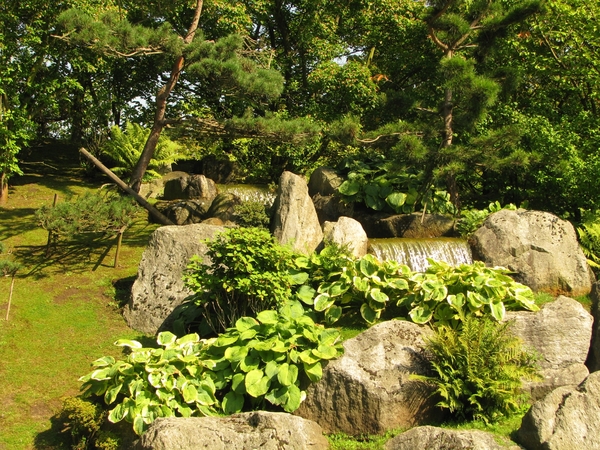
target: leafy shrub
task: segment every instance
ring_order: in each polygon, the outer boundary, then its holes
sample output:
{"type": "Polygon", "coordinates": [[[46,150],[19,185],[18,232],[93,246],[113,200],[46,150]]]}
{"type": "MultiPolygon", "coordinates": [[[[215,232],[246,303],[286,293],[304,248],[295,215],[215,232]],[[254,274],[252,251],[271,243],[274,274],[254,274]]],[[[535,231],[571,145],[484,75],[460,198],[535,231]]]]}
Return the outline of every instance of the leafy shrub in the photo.
{"type": "Polygon", "coordinates": [[[469,210],[462,210],[460,218],[455,227],[462,237],[468,237],[481,227],[486,218],[491,214],[499,211],[503,209],[516,210],[516,206],[513,204],[509,204],[502,207],[500,203],[497,201],[489,204],[489,206],[482,210],[473,209],[469,210]]]}
{"type": "Polygon", "coordinates": [[[577,231],[581,248],[587,259],[588,263],[595,273],[600,272],[600,212],[596,211],[595,212],[583,211],[581,224],[577,227],[577,231]]]}
{"type": "Polygon", "coordinates": [[[538,310],[533,293],[527,286],[516,282],[507,275],[510,271],[500,267],[492,268],[486,267],[484,263],[479,261],[454,267],[446,263],[429,259],[430,266],[425,273],[416,273],[407,278],[408,289],[405,296],[399,300],[398,305],[408,308],[411,321],[420,324],[432,322],[439,325],[457,325],[471,316],[479,317],[488,314],[498,321],[503,320],[506,309],[526,309],[532,311],[538,310]]]}
{"type": "Polygon", "coordinates": [[[36,211],[36,217],[41,227],[57,236],[71,236],[85,232],[97,232],[114,231],[131,224],[138,209],[137,204],[129,197],[123,197],[117,194],[111,193],[105,195],[89,192],[81,196],[65,202],[60,202],[54,206],[45,205],[36,211]]]}
{"type": "Polygon", "coordinates": [[[192,301],[199,308],[197,312],[202,315],[211,329],[218,333],[234,325],[239,318],[245,316],[254,316],[262,310],[277,308],[292,296],[291,287],[295,282],[291,272],[294,257],[290,250],[278,244],[268,230],[256,228],[233,228],[221,233],[207,243],[208,248],[207,255],[210,259],[210,264],[205,264],[199,256],[193,256],[184,277],[184,284],[196,293],[192,301]]]}
{"type": "Polygon", "coordinates": [[[262,202],[256,201],[246,201],[234,207],[234,219],[237,224],[243,227],[253,228],[251,227],[260,228],[268,228],[270,221],[270,217],[266,206],[262,202]]]}
{"type": "Polygon", "coordinates": [[[410,171],[397,167],[395,163],[382,157],[373,157],[368,161],[352,160],[346,160],[342,171],[347,173],[347,179],[339,186],[338,191],[346,201],[363,203],[368,207],[375,210],[388,210],[398,213],[409,213],[420,210],[433,213],[447,213],[454,214],[456,210],[450,199],[449,194],[442,190],[436,190],[434,186],[425,185],[420,176],[410,171]]]}
{"type": "MultiPolygon", "coordinates": [[[[110,169],[115,173],[122,176],[130,175],[137,163],[150,133],[150,129],[144,128],[138,124],[127,122],[123,132],[118,126],[111,127],[111,137],[102,145],[102,154],[111,159],[116,165],[110,169]]],[[[160,177],[158,170],[171,164],[182,156],[178,153],[181,149],[180,145],[172,141],[167,137],[161,134],[155,149],[153,157],[149,165],[144,178],[149,179],[160,177]]]]}
{"type": "Polygon", "coordinates": [[[479,318],[469,315],[459,330],[443,326],[436,328],[433,335],[426,340],[426,349],[429,353],[433,376],[412,376],[412,378],[433,386],[437,395],[441,398],[437,405],[448,410],[459,420],[481,420],[492,422],[520,411],[525,405],[526,396],[521,392],[522,379],[540,379],[535,359],[533,355],[523,350],[521,341],[510,333],[509,322],[499,323],[488,317],[479,318]]]}
{"type": "Polygon", "coordinates": [[[394,261],[388,261],[382,262],[370,254],[358,259],[352,258],[346,254],[340,252],[333,247],[326,247],[320,254],[316,254],[306,257],[298,257],[296,261],[297,267],[308,272],[310,282],[301,286],[295,295],[304,303],[313,307],[315,311],[324,314],[325,319],[329,324],[334,323],[343,315],[359,314],[367,324],[372,324],[379,320],[390,300],[398,300],[401,293],[409,287],[405,279],[410,272],[407,266],[402,266],[394,261]]]}
{"type": "Polygon", "coordinates": [[[106,413],[102,406],[96,403],[77,397],[69,397],[64,399],[60,416],[64,426],[63,432],[69,431],[74,449],[83,450],[94,447],[95,442],[106,419],[106,413]]]}
{"type": "Polygon", "coordinates": [[[124,360],[116,360],[108,355],[93,362],[94,370],[80,379],[85,397],[103,398],[106,405],[114,405],[108,415],[108,420],[114,423],[125,420],[133,424],[133,430],[139,435],[158,417],[215,415],[222,413],[229,414],[247,409],[264,408],[267,403],[291,412],[298,408],[305,395],[300,386],[302,373],[311,381],[318,381],[322,375],[321,361],[336,358],[342,354],[343,349],[339,343],[339,331],[318,326],[306,315],[300,303],[294,301],[277,311],[269,310],[261,311],[256,318],[244,317],[237,320],[235,325],[217,338],[202,341],[196,333],[178,338],[170,332],[159,333],[157,341],[161,348],[144,348],[138,341],[118,340],[115,345],[128,347],[131,351],[124,360]]]}
{"type": "MultiPolygon", "coordinates": [[[[4,276],[13,275],[21,268],[20,264],[4,257],[0,256],[0,276],[4,276]]],[[[0,255],[2,255],[6,250],[4,243],[0,241],[0,255]]]]}

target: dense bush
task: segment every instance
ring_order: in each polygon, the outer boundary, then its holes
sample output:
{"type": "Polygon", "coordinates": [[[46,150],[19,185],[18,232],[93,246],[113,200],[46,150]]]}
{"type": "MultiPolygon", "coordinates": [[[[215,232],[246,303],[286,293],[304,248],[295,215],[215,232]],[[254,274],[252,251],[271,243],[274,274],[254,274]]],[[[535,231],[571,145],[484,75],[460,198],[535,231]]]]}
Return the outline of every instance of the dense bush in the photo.
{"type": "Polygon", "coordinates": [[[401,213],[410,213],[416,211],[423,211],[431,213],[444,213],[455,214],[456,210],[451,201],[448,193],[424,182],[421,175],[398,167],[393,161],[375,156],[367,160],[346,160],[340,171],[345,175],[346,179],[337,190],[346,201],[364,203],[367,207],[378,211],[385,210],[401,213]]]}
{"type": "Polygon", "coordinates": [[[580,245],[587,259],[588,263],[595,273],[600,272],[600,212],[588,212],[583,212],[581,222],[577,229],[580,245]]]}
{"type": "Polygon", "coordinates": [[[77,450],[97,449],[108,450],[117,450],[120,445],[120,439],[114,434],[108,431],[102,429],[106,421],[107,415],[106,411],[100,404],[84,399],[77,397],[66,397],[63,402],[63,406],[60,415],[60,419],[64,427],[62,431],[69,432],[71,439],[72,449],[77,450]]]}
{"type": "Polygon", "coordinates": [[[114,423],[125,420],[133,424],[134,431],[140,435],[156,418],[179,416],[186,417],[236,413],[243,410],[264,409],[269,405],[291,412],[298,408],[305,395],[300,386],[303,377],[311,381],[318,381],[322,375],[321,361],[339,357],[344,352],[339,342],[339,332],[316,324],[307,316],[299,302],[290,302],[278,311],[266,310],[259,312],[255,318],[245,317],[239,318],[233,327],[213,339],[202,341],[196,333],[178,338],[170,332],[159,333],[157,342],[161,348],[144,348],[138,341],[120,340],[114,344],[127,347],[131,350],[126,359],[118,360],[108,356],[95,360],[92,372],[81,378],[84,397],[99,398],[112,407],[107,419],[114,423]]]}
{"type": "Polygon", "coordinates": [[[190,321],[194,315],[201,315],[211,329],[217,333],[233,326],[241,316],[255,316],[259,312],[266,309],[273,309],[283,305],[292,295],[291,287],[296,282],[291,270],[293,266],[293,254],[290,250],[278,244],[268,230],[256,228],[233,228],[219,234],[211,241],[207,243],[208,247],[207,255],[211,263],[205,264],[200,257],[193,257],[184,276],[185,285],[195,292],[193,302],[196,307],[188,308],[185,321],[190,321]]]}
{"type": "Polygon", "coordinates": [[[122,227],[131,225],[138,210],[137,204],[129,197],[125,197],[112,193],[88,193],[65,202],[60,202],[53,206],[45,205],[36,211],[36,218],[41,226],[55,236],[64,236],[68,237],[85,232],[97,232],[116,231],[122,227]]]}
{"type": "Polygon", "coordinates": [[[510,204],[503,206],[497,201],[489,204],[488,207],[481,210],[476,209],[464,210],[461,211],[461,216],[456,225],[457,230],[463,238],[469,236],[481,227],[486,218],[491,214],[499,211],[503,209],[516,210],[516,205],[510,204]]]}
{"type": "Polygon", "coordinates": [[[454,418],[460,420],[482,420],[486,422],[492,422],[520,411],[527,406],[526,397],[521,391],[522,379],[540,380],[535,357],[522,349],[522,342],[511,334],[509,322],[499,323],[488,317],[468,316],[459,330],[444,326],[437,327],[431,337],[426,340],[426,349],[429,353],[432,375],[428,376],[413,375],[412,378],[433,386],[436,394],[440,399],[438,406],[451,412],[454,418]]]}
{"type": "Polygon", "coordinates": [[[252,228],[268,228],[270,221],[270,217],[268,209],[262,202],[256,201],[243,201],[241,204],[234,206],[234,219],[237,224],[243,227],[252,228]]]}

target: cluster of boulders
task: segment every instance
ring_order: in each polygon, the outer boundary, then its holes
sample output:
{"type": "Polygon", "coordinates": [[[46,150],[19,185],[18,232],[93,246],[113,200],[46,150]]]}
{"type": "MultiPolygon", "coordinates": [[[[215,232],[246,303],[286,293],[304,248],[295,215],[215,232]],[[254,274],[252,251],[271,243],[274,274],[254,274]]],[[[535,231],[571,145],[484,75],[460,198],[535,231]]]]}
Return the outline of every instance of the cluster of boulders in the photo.
{"type": "MultiPolygon", "coordinates": [[[[385,449],[488,449],[505,448],[486,432],[448,430],[431,426],[442,419],[426,388],[410,379],[410,374],[423,374],[426,367],[423,340],[429,329],[410,322],[397,320],[380,323],[344,343],[345,355],[325,366],[321,381],[307,387],[305,400],[294,416],[282,413],[250,413],[224,418],[162,419],[156,421],[138,443],[142,449],[182,448],[256,448],[309,449],[328,448],[321,432],[342,432],[352,435],[380,433],[399,427],[412,429],[388,441],[385,449]]],[[[507,267],[514,272],[515,279],[537,290],[554,294],[555,300],[544,305],[539,312],[511,312],[506,315],[514,333],[522,339],[525,346],[539,354],[543,380],[524,385],[534,402],[518,433],[518,441],[525,449],[600,449],[600,311],[598,290],[581,251],[572,225],[550,214],[537,211],[503,210],[490,216],[470,240],[474,256],[490,265],[507,267]],[[591,292],[593,301],[592,316],[573,297],[591,292]]],[[[323,169],[315,173],[308,184],[302,178],[288,172],[282,174],[275,203],[271,232],[279,241],[307,253],[314,251],[326,240],[349,244],[357,256],[365,255],[370,227],[387,229],[389,234],[448,234],[447,219],[427,218],[432,227],[424,228],[425,220],[380,215],[368,221],[353,214],[334,194],[339,181],[332,172],[323,169]]],[[[144,253],[125,316],[132,328],[153,334],[168,323],[172,311],[190,295],[181,281],[182,272],[192,254],[205,254],[203,240],[224,228],[203,223],[178,227],[168,226],[157,229],[144,253]]]]}

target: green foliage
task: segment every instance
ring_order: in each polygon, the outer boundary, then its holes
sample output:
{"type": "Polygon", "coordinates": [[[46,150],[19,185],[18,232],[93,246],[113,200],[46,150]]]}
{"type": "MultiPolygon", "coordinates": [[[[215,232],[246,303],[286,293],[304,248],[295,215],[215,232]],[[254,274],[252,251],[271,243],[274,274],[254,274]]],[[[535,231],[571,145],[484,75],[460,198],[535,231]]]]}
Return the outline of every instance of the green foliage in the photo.
{"type": "Polygon", "coordinates": [[[5,244],[0,241],[0,276],[4,276],[13,275],[21,268],[20,264],[9,259],[6,259],[1,256],[6,250],[5,244]]]}
{"type": "Polygon", "coordinates": [[[297,282],[291,274],[293,255],[290,250],[278,244],[268,230],[256,228],[233,228],[218,234],[212,241],[207,242],[208,249],[206,254],[210,259],[210,263],[206,263],[198,256],[193,257],[184,276],[184,284],[195,293],[193,300],[196,307],[195,312],[202,315],[208,325],[214,332],[218,333],[234,325],[239,318],[245,316],[254,316],[262,310],[276,308],[282,305],[292,296],[290,287],[297,282]]]}
{"type": "Polygon", "coordinates": [[[103,398],[106,405],[113,406],[108,415],[108,420],[114,423],[125,420],[133,424],[133,430],[140,435],[158,417],[182,416],[186,417],[236,413],[244,410],[262,408],[268,403],[289,412],[296,410],[306,395],[300,388],[303,377],[315,383],[322,377],[322,361],[338,358],[344,350],[339,341],[339,331],[322,327],[307,316],[299,302],[290,302],[278,311],[266,310],[259,312],[256,317],[242,317],[230,328],[216,338],[202,341],[196,333],[178,338],[170,332],[159,332],[157,341],[161,348],[145,348],[137,341],[121,339],[114,344],[127,347],[132,351],[123,361],[107,356],[93,362],[94,371],[81,378],[85,397],[103,398]]]}
{"type": "Polygon", "coordinates": [[[381,262],[371,254],[358,259],[353,259],[335,246],[328,246],[321,253],[295,258],[298,269],[307,271],[309,282],[300,286],[296,293],[297,298],[307,305],[311,305],[317,313],[323,313],[326,323],[333,324],[343,316],[359,315],[369,325],[376,323],[381,317],[382,313],[391,301],[399,301],[401,295],[408,286],[406,279],[410,273],[409,268],[394,261],[381,262]]]}
{"type": "MultiPolygon", "coordinates": [[[[102,148],[102,156],[110,158],[116,165],[110,169],[117,174],[123,176],[130,175],[138,161],[150,133],[150,129],[143,128],[140,124],[127,122],[123,131],[117,125],[111,128],[111,138],[105,142],[102,148]]],[[[146,172],[146,179],[158,178],[160,175],[159,171],[168,167],[177,160],[182,158],[180,145],[172,141],[162,133],[157,144],[151,161],[146,172]]]]}
{"type": "Polygon", "coordinates": [[[437,405],[451,412],[460,421],[477,420],[492,422],[519,412],[526,406],[526,396],[521,393],[522,379],[540,379],[534,356],[522,349],[522,342],[511,334],[509,322],[498,323],[488,317],[478,318],[470,315],[463,323],[463,327],[459,330],[443,326],[436,328],[433,335],[426,339],[426,348],[430,355],[430,361],[434,374],[430,376],[412,376],[412,378],[427,383],[435,388],[435,394],[441,398],[437,405]]]}
{"type": "Polygon", "coordinates": [[[54,207],[46,205],[36,210],[36,217],[41,227],[57,236],[73,236],[79,233],[90,232],[107,232],[119,230],[122,226],[130,226],[139,207],[130,197],[122,197],[117,194],[106,194],[86,192],[85,194],[69,201],[57,203],[54,207]]]}
{"type": "Polygon", "coordinates": [[[368,160],[347,160],[344,165],[343,171],[347,173],[347,179],[339,186],[338,191],[346,201],[363,203],[369,208],[378,211],[385,210],[397,213],[409,213],[421,210],[432,213],[447,213],[454,214],[456,210],[450,201],[449,194],[441,190],[437,190],[432,186],[425,185],[420,176],[413,171],[403,169],[393,162],[382,157],[372,157],[368,160]]]}
{"type": "Polygon", "coordinates": [[[596,274],[600,271],[600,211],[591,212],[589,211],[583,211],[581,224],[577,228],[580,245],[587,259],[589,265],[596,274]]]}
{"type": "Polygon", "coordinates": [[[499,211],[502,209],[517,210],[516,205],[510,204],[503,206],[497,201],[489,203],[488,207],[481,210],[474,209],[461,211],[461,216],[456,225],[457,230],[463,238],[469,236],[481,227],[486,218],[491,214],[499,211]]]}
{"type": "Polygon", "coordinates": [[[411,320],[419,324],[433,323],[439,325],[456,327],[472,316],[481,317],[488,314],[498,321],[503,320],[506,309],[512,310],[525,309],[535,312],[539,309],[535,303],[534,296],[530,288],[515,281],[507,275],[511,271],[503,268],[488,268],[483,262],[477,261],[472,264],[463,264],[457,267],[452,267],[446,263],[429,259],[430,265],[425,273],[415,273],[407,279],[407,295],[398,301],[398,305],[408,309],[411,320]]]}
{"type": "Polygon", "coordinates": [[[108,355],[93,362],[93,371],[79,379],[82,383],[83,397],[103,398],[105,404],[110,406],[114,404],[108,415],[108,420],[114,424],[124,419],[133,425],[133,430],[139,435],[158,417],[171,417],[176,416],[189,417],[193,415],[212,415],[217,414],[219,403],[215,396],[216,390],[215,382],[205,371],[213,366],[212,361],[202,361],[199,355],[206,345],[196,334],[187,335],[179,339],[170,332],[159,333],[157,341],[161,348],[145,348],[138,341],[123,339],[118,340],[115,345],[129,348],[131,351],[124,360],[118,360],[108,355]]]}
{"type": "Polygon", "coordinates": [[[236,223],[242,227],[253,228],[268,228],[270,221],[270,217],[268,213],[268,209],[261,201],[245,201],[234,207],[234,219],[236,223]]]}
{"type": "Polygon", "coordinates": [[[102,406],[96,403],[77,397],[69,397],[64,399],[62,409],[60,415],[64,427],[63,431],[69,431],[71,436],[72,448],[76,450],[83,450],[96,448],[95,444],[100,433],[100,429],[103,425],[106,419],[106,413],[102,406]]]}

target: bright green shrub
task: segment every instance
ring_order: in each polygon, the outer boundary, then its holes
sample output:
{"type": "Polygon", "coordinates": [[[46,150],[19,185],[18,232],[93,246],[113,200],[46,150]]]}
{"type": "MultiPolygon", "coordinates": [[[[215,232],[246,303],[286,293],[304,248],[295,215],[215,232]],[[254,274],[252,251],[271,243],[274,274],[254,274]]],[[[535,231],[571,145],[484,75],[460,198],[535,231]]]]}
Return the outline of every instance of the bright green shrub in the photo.
{"type": "Polygon", "coordinates": [[[503,320],[506,309],[513,310],[526,309],[532,311],[538,310],[533,293],[530,288],[515,281],[507,275],[510,271],[503,268],[488,268],[483,262],[477,261],[472,264],[463,264],[455,268],[444,262],[430,260],[430,265],[425,273],[415,273],[407,278],[408,288],[405,296],[398,301],[398,305],[408,309],[411,320],[416,323],[421,324],[432,322],[437,325],[457,325],[471,316],[479,316],[490,315],[498,321],[503,320]]]}
{"type": "MultiPolygon", "coordinates": [[[[200,313],[214,332],[218,333],[234,325],[239,318],[245,316],[254,316],[259,312],[266,309],[276,309],[292,297],[291,287],[296,282],[290,271],[293,267],[293,253],[288,249],[278,244],[268,230],[256,228],[232,228],[221,233],[207,243],[208,249],[207,254],[211,262],[206,265],[199,256],[192,257],[184,278],[185,285],[195,292],[194,301],[196,312],[200,313]]],[[[304,282],[305,277],[299,280],[304,282]]]]}
{"type": "Polygon", "coordinates": [[[597,273],[600,271],[600,212],[596,211],[594,212],[584,211],[582,215],[582,220],[577,229],[580,245],[590,267],[597,273]]]}
{"type": "Polygon", "coordinates": [[[533,355],[523,350],[521,341],[510,333],[510,322],[498,323],[488,316],[480,318],[469,316],[463,322],[463,326],[459,329],[442,326],[435,328],[432,336],[426,339],[426,346],[433,374],[429,376],[421,376],[413,375],[412,378],[423,382],[435,388],[435,393],[440,399],[438,406],[451,412],[454,418],[461,420],[483,420],[487,422],[493,422],[503,417],[507,417],[527,406],[526,397],[521,391],[522,379],[540,380],[535,359],[533,355]]]}
{"type": "Polygon", "coordinates": [[[354,159],[346,161],[341,171],[346,174],[346,180],[339,186],[338,191],[346,201],[364,203],[367,207],[378,211],[385,210],[401,213],[410,213],[416,211],[424,211],[432,213],[454,214],[456,209],[450,200],[450,196],[446,191],[438,190],[433,186],[425,186],[422,177],[408,170],[399,167],[392,161],[374,155],[371,159],[362,161],[354,159]]]}
{"type": "Polygon", "coordinates": [[[311,381],[318,381],[322,375],[321,361],[339,357],[344,352],[339,342],[339,332],[316,324],[307,316],[299,302],[291,302],[278,311],[265,310],[258,313],[256,317],[240,317],[233,326],[218,337],[202,341],[196,333],[178,338],[170,332],[159,333],[157,341],[161,348],[144,348],[138,341],[120,340],[115,345],[128,347],[131,351],[123,361],[106,356],[93,362],[94,371],[81,378],[85,397],[101,397],[111,408],[107,419],[114,423],[125,420],[133,424],[134,431],[139,435],[158,417],[215,415],[222,413],[228,414],[265,407],[267,403],[291,412],[298,408],[306,394],[299,388],[303,376],[311,381]]]}
{"type": "Polygon", "coordinates": [[[234,207],[234,219],[237,224],[243,227],[252,228],[252,227],[259,228],[268,228],[270,221],[270,217],[268,213],[267,208],[262,202],[256,201],[246,201],[234,207]]]}
{"type": "Polygon", "coordinates": [[[68,397],[63,400],[63,406],[60,414],[60,418],[64,427],[63,431],[68,431],[71,437],[72,448],[80,450],[90,449],[94,448],[94,444],[106,419],[106,412],[99,404],[77,397],[68,397]]]}
{"type": "Polygon", "coordinates": [[[516,210],[516,206],[513,204],[509,204],[502,207],[500,203],[497,201],[489,204],[489,206],[482,210],[473,209],[469,210],[462,210],[460,218],[456,224],[456,230],[464,237],[468,237],[481,227],[486,218],[491,214],[499,211],[503,209],[516,210]]]}
{"type": "Polygon", "coordinates": [[[116,231],[122,227],[131,225],[138,210],[137,204],[129,197],[125,197],[112,193],[103,194],[89,192],[81,196],[64,202],[60,202],[53,206],[45,205],[36,211],[36,217],[41,227],[57,236],[63,236],[70,237],[82,232],[95,232],[116,231]]]}
{"type": "Polygon", "coordinates": [[[407,277],[411,273],[407,266],[402,266],[394,261],[381,262],[372,255],[366,255],[358,260],[330,248],[326,248],[319,254],[296,258],[296,263],[299,269],[309,272],[309,282],[301,286],[296,293],[297,297],[304,303],[313,307],[316,312],[323,313],[327,323],[334,323],[343,315],[359,314],[366,323],[371,325],[380,319],[383,312],[390,302],[399,300],[399,296],[408,288],[407,277]]]}

